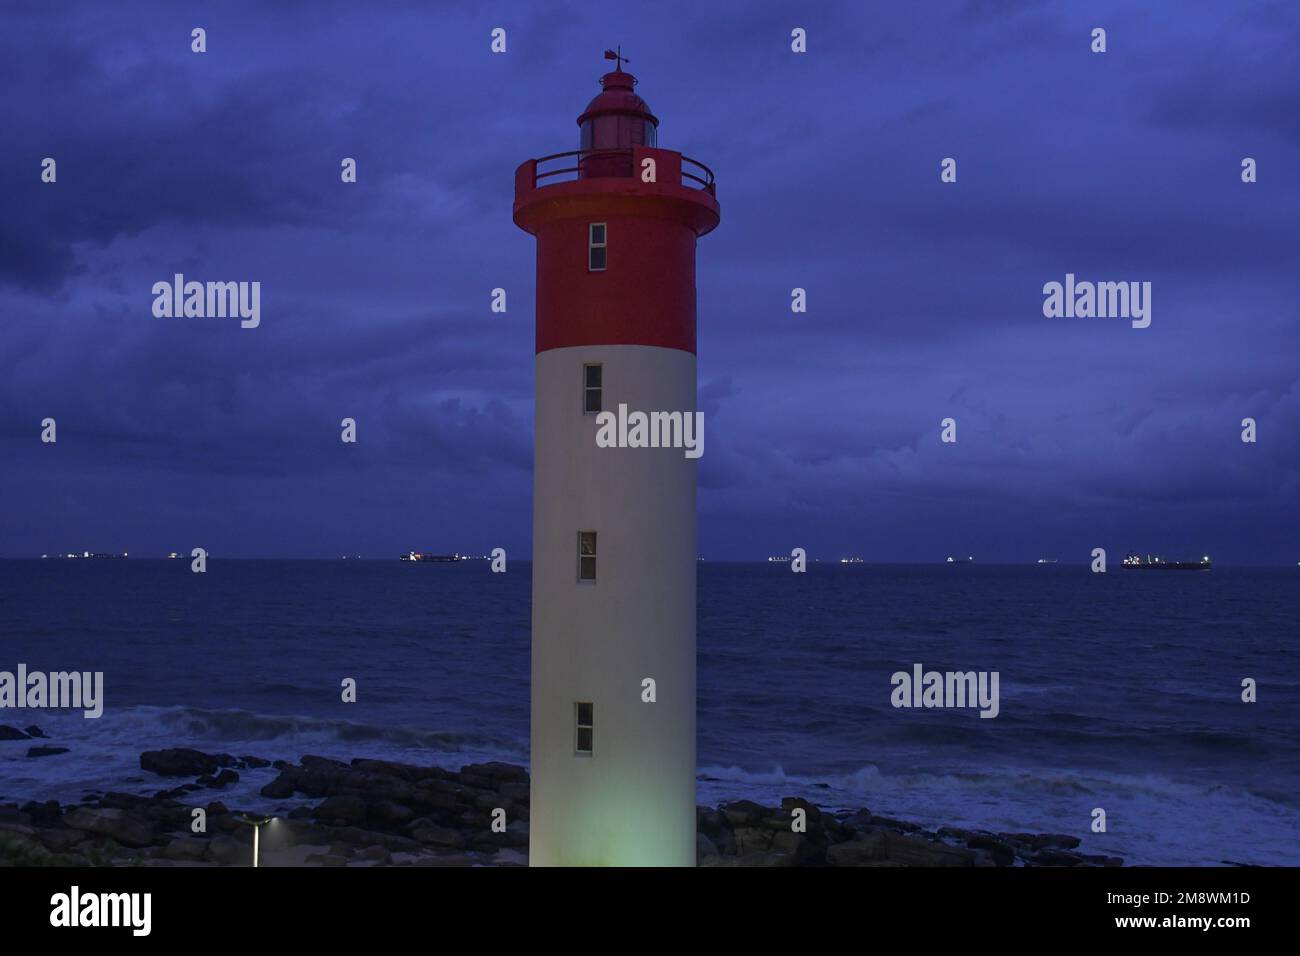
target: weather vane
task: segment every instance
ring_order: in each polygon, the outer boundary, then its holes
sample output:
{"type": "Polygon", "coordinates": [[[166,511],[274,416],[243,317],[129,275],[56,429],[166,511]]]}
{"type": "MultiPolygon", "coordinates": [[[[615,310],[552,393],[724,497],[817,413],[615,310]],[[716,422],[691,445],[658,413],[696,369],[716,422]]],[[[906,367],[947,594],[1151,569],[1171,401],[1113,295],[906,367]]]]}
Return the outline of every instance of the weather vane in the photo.
{"type": "Polygon", "coordinates": [[[621,68],[622,62],[630,62],[630,59],[621,57],[621,44],[614,50],[608,50],[604,51],[604,59],[616,60],[616,72],[622,72],[621,68]]]}

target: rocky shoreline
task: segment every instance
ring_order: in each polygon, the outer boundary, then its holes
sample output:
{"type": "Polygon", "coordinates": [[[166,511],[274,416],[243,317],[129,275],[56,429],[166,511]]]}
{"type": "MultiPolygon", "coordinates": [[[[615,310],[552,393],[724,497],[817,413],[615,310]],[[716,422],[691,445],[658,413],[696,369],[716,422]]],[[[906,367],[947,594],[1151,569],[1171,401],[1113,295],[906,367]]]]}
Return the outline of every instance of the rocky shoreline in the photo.
{"type": "MultiPolygon", "coordinates": [[[[308,754],[296,764],[180,748],[142,753],[140,767],[163,781],[191,780],[146,796],[114,792],[86,794],[82,803],[62,805],[55,801],[0,804],[0,865],[251,865],[253,828],[238,817],[239,810],[211,797],[240,780],[240,771],[273,767],[279,775],[260,790],[263,798],[300,803],[261,830],[262,865],[353,866],[516,866],[528,863],[529,776],[525,768],[503,763],[468,765],[457,771],[362,758],[347,763],[308,754]],[[192,832],[200,808],[206,831],[192,832]]],[[[796,796],[773,808],[744,800],[697,810],[697,862],[703,866],[1120,866],[1121,859],[1078,853],[1079,838],[1057,834],[995,833],[947,828],[931,831],[907,822],[876,816],[864,809],[834,814],[796,796]],[[793,832],[799,809],[807,823],[804,832],[793,832]]]]}

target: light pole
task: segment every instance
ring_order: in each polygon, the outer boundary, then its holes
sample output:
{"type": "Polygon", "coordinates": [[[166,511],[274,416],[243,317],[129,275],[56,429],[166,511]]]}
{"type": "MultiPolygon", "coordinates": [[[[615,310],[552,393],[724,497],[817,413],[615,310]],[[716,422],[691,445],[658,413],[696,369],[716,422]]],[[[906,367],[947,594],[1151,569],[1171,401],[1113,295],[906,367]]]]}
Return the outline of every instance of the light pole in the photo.
{"type": "Polygon", "coordinates": [[[261,826],[273,821],[274,817],[256,815],[249,813],[237,813],[234,818],[252,826],[254,831],[253,846],[253,868],[259,868],[259,854],[260,832],[261,826]]]}

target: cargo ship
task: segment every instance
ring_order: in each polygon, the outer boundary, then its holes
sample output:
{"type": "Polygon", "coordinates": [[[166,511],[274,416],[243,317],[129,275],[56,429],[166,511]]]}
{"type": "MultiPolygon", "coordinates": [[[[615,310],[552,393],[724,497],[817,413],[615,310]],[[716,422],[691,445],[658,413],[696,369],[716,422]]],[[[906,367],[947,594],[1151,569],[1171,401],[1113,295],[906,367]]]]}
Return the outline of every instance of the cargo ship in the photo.
{"type": "Polygon", "coordinates": [[[1141,569],[1180,570],[1209,570],[1213,566],[1209,556],[1205,556],[1198,561],[1171,561],[1159,556],[1148,555],[1142,556],[1134,553],[1125,556],[1121,564],[1122,568],[1141,569]]]}
{"type": "Polygon", "coordinates": [[[458,553],[450,555],[411,551],[400,556],[400,561],[423,562],[456,562],[463,559],[458,553]]]}

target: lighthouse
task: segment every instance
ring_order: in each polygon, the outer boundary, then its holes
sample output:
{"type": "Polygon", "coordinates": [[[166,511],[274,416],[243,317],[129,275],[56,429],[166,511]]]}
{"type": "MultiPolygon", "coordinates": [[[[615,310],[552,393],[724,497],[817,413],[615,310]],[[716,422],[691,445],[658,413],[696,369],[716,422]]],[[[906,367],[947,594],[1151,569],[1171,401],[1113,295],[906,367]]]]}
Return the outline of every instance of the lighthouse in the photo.
{"type": "Polygon", "coordinates": [[[526,161],[516,170],[514,222],[536,238],[536,382],[532,599],[530,864],[567,866],[630,865],[694,866],[695,862],[696,694],[696,460],[674,447],[611,447],[596,440],[602,413],[634,411],[694,416],[697,396],[695,256],[697,239],[717,226],[720,216],[713,175],[704,165],[658,145],[659,121],[635,90],[636,80],[611,52],[617,68],[601,77],[601,90],[578,118],[580,149],[526,161]]]}

